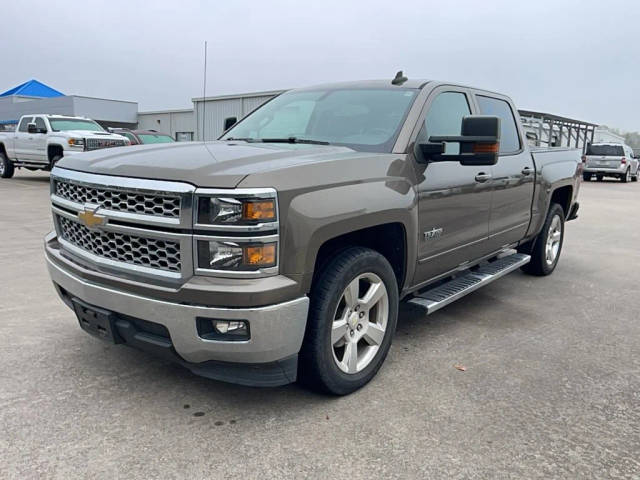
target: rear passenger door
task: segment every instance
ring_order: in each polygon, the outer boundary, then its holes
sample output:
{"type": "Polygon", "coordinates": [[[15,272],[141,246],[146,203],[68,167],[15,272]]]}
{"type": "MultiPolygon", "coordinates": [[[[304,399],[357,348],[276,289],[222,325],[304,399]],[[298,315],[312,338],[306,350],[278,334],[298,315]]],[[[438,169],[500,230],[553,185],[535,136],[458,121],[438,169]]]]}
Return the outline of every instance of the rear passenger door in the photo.
{"type": "Polygon", "coordinates": [[[516,119],[517,111],[511,101],[506,97],[498,95],[477,92],[474,96],[480,114],[500,117],[501,123],[500,153],[497,164],[492,167],[492,202],[489,223],[489,234],[488,245],[491,251],[496,250],[519,241],[525,236],[530,222],[535,176],[535,171],[532,155],[524,146],[523,137],[519,128],[519,123],[516,119]]]}

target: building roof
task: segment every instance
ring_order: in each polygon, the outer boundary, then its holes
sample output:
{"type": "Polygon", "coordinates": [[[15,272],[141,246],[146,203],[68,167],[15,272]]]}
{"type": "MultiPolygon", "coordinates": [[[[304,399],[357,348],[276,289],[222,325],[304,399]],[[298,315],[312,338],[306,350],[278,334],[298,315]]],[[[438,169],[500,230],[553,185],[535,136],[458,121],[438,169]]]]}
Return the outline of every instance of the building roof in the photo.
{"type": "Polygon", "coordinates": [[[55,97],[64,96],[64,94],[34,79],[32,79],[11,89],[1,94],[0,97],[16,95],[34,97],[50,98],[55,97]]]}

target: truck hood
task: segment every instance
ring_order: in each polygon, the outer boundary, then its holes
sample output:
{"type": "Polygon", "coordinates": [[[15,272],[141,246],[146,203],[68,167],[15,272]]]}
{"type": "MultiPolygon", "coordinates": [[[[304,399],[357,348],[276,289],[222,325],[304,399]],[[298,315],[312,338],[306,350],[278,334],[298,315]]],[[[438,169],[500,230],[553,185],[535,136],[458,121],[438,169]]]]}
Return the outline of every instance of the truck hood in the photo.
{"type": "Polygon", "coordinates": [[[123,136],[107,132],[101,132],[86,130],[65,130],[67,131],[55,132],[58,135],[62,135],[66,137],[94,138],[113,139],[122,139],[123,136]]]}
{"type": "Polygon", "coordinates": [[[90,173],[139,178],[187,182],[199,187],[235,188],[246,176],[265,172],[272,172],[320,162],[333,161],[346,157],[353,158],[373,155],[369,153],[360,153],[346,147],[298,144],[272,144],[250,143],[238,141],[194,142],[119,147],[82,153],[64,158],[56,165],[63,168],[90,173]]]}

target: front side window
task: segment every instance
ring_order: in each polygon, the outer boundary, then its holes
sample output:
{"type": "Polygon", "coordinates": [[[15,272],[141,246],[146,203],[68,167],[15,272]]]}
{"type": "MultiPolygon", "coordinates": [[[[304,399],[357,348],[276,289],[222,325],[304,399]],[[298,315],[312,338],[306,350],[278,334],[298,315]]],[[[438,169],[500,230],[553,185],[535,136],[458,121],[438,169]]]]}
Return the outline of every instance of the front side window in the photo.
{"type": "Polygon", "coordinates": [[[59,117],[60,118],[49,118],[49,122],[53,131],[69,131],[73,130],[90,131],[104,131],[104,129],[97,123],[91,120],[59,117]]]}
{"type": "Polygon", "coordinates": [[[285,140],[293,137],[302,140],[311,140],[350,147],[357,151],[390,152],[409,109],[415,99],[417,90],[405,88],[346,88],[293,91],[282,94],[250,114],[224,134],[220,139],[246,139],[250,141],[267,141],[271,139],[285,140]]]}
{"type": "MultiPolygon", "coordinates": [[[[460,92],[442,92],[433,101],[426,115],[424,125],[427,139],[432,136],[461,136],[462,118],[471,114],[470,108],[465,94],[460,92]]],[[[445,154],[451,155],[459,154],[459,144],[453,143],[447,143],[445,147],[445,154]]]]}
{"type": "Polygon", "coordinates": [[[500,118],[501,129],[500,142],[500,154],[513,153],[519,151],[521,147],[515,118],[509,103],[503,100],[495,98],[483,96],[476,96],[480,109],[482,115],[496,116],[500,118]]]}
{"type": "Polygon", "coordinates": [[[36,117],[35,120],[36,127],[39,131],[44,132],[48,131],[45,123],[44,120],[40,117],[36,117]]]}
{"type": "Polygon", "coordinates": [[[33,117],[23,117],[19,125],[18,131],[21,132],[28,132],[28,123],[32,123],[33,117]]]}

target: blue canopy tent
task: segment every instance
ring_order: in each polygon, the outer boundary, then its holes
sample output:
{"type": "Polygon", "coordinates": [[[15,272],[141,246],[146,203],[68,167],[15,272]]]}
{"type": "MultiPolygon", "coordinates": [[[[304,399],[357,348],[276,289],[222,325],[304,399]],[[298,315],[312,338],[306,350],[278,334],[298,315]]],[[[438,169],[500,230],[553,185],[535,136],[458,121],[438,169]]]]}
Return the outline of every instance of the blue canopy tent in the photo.
{"type": "Polygon", "coordinates": [[[13,96],[22,96],[33,97],[48,98],[64,96],[64,94],[34,79],[28,81],[2,93],[0,97],[13,96]]]}

